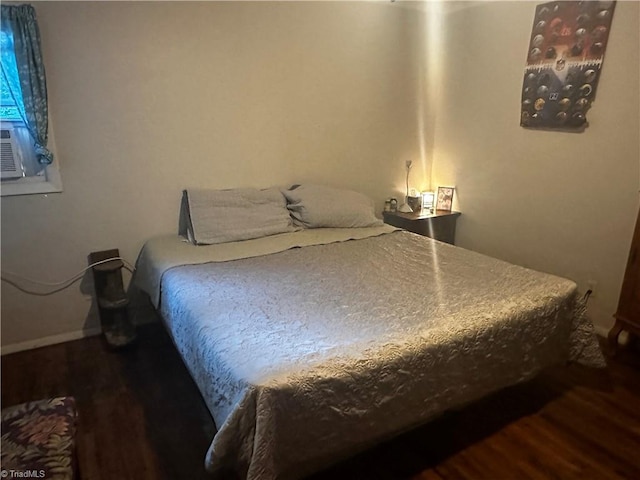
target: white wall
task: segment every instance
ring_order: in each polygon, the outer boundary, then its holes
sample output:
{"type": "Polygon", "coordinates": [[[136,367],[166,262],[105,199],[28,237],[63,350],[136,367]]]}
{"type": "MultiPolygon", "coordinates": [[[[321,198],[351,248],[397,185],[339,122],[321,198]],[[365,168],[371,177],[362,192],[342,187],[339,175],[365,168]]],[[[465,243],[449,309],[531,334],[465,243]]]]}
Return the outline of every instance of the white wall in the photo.
{"type": "Polygon", "coordinates": [[[536,2],[477,2],[457,5],[458,10],[448,15],[443,29],[440,103],[437,112],[433,167],[434,185],[456,185],[458,205],[463,214],[458,223],[457,241],[459,245],[519,264],[574,279],[584,293],[589,279],[598,282],[588,311],[600,332],[606,331],[612,323],[638,208],[640,153],[639,3],[622,1],[617,3],[596,99],[587,115],[589,126],[582,134],[522,129],[519,125],[519,105],[527,50],[536,2]]]}
{"type": "MultiPolygon", "coordinates": [[[[64,186],[64,193],[2,198],[2,269],[43,281],[63,280],[86,266],[89,252],[116,247],[132,263],[146,238],[176,230],[181,189],[194,186],[221,187],[286,185],[295,182],[322,182],[357,189],[375,198],[381,210],[383,199],[403,188],[405,159],[422,157],[418,123],[421,89],[423,30],[418,13],[389,3],[143,2],[35,2],[41,30],[56,145],[64,186]]],[[[28,296],[2,283],[2,346],[31,346],[34,340],[69,338],[69,332],[94,329],[98,324],[92,301],[80,291],[93,292],[87,281],[47,297],[28,296]]]]}

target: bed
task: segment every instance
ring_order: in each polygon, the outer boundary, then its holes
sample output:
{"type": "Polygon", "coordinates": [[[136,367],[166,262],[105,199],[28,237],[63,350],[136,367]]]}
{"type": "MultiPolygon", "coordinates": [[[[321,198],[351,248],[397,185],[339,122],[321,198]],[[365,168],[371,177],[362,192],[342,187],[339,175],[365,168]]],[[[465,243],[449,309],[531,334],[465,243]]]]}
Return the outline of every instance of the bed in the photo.
{"type": "MultiPolygon", "coordinates": [[[[249,479],[301,478],[355,453],[495,391],[531,378],[546,367],[573,360],[599,367],[603,362],[590,322],[586,319],[575,282],[515,265],[371,221],[371,226],[344,227],[289,224],[285,232],[197,246],[182,236],[158,237],[147,242],[138,258],[135,281],[150,296],[209,409],[218,428],[204,461],[208,470],[221,478],[230,471],[249,479]]],[[[291,213],[291,199],[286,198],[285,207],[291,213]]]]}

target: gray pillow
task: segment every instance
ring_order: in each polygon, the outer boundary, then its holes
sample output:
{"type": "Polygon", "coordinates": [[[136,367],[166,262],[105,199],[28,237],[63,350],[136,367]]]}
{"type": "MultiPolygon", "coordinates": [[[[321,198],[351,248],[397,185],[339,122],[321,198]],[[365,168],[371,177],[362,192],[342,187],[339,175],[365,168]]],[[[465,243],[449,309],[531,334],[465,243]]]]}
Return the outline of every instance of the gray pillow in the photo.
{"type": "Polygon", "coordinates": [[[305,184],[293,187],[283,192],[289,203],[288,207],[297,224],[310,228],[332,227],[337,228],[352,228],[378,226],[382,225],[382,221],[374,216],[374,204],[372,200],[363,194],[350,190],[335,188],[326,186],[305,184]]]}
{"type": "Polygon", "coordinates": [[[286,206],[286,199],[278,188],[272,188],[261,190],[249,188],[240,189],[218,190],[192,189],[183,191],[183,203],[186,208],[187,237],[195,244],[215,244],[257,238],[296,230],[286,206]]]}

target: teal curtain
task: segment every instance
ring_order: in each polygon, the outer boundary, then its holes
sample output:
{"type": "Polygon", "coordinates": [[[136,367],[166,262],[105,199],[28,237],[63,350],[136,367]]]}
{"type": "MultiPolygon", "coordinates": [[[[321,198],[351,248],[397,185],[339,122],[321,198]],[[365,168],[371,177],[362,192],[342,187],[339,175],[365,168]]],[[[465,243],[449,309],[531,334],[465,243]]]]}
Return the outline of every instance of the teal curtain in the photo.
{"type": "Polygon", "coordinates": [[[48,137],[48,111],[47,90],[44,65],[42,58],[39,29],[37,24],[35,10],[31,5],[19,5],[15,6],[1,5],[1,28],[3,35],[1,60],[2,68],[2,82],[6,82],[21,117],[34,140],[34,144],[38,160],[42,164],[50,164],[53,160],[53,154],[47,149],[48,137]]]}

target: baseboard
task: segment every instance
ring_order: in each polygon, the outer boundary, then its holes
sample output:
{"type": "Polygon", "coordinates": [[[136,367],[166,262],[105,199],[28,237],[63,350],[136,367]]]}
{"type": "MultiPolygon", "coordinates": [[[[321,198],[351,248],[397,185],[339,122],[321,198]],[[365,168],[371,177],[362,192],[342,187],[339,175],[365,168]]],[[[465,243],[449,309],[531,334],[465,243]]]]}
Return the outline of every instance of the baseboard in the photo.
{"type": "MultiPolygon", "coordinates": [[[[98,326],[81,330],[69,332],[12,344],[0,347],[0,355],[4,355],[37,348],[80,339],[87,337],[99,335],[102,333],[102,327],[98,326]]],[[[129,309],[129,316],[134,325],[143,325],[157,321],[159,317],[155,311],[147,307],[134,307],[129,309]]]]}
{"type": "Polygon", "coordinates": [[[99,335],[102,331],[100,326],[84,330],[74,331],[32,340],[7,345],[0,347],[0,355],[4,355],[51,345],[79,339],[91,336],[99,335]]]}

